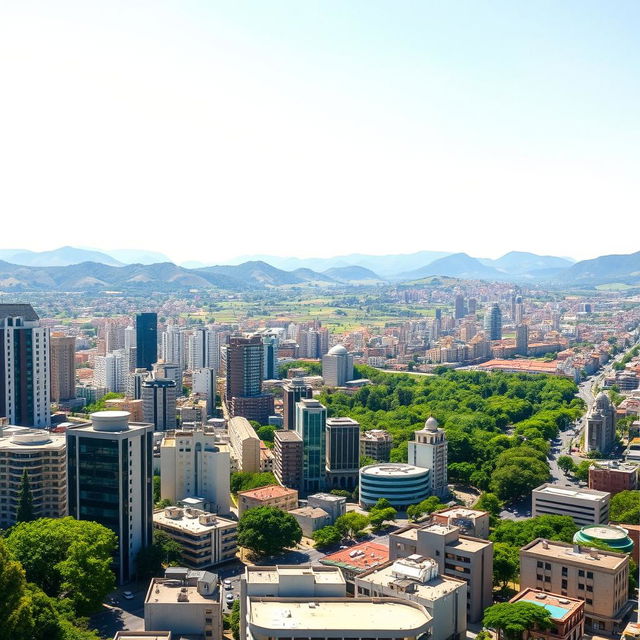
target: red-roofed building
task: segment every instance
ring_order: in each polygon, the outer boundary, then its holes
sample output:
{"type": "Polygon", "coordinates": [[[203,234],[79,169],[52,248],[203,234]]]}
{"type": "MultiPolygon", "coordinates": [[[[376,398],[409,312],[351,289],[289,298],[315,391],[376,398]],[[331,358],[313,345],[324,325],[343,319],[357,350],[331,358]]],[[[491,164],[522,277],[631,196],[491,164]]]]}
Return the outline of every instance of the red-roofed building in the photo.
{"type": "Polygon", "coordinates": [[[389,550],[388,546],[374,542],[364,542],[325,556],[320,561],[321,564],[338,567],[342,570],[348,585],[348,590],[353,591],[354,576],[355,576],[385,563],[389,561],[389,550]]]}
{"type": "Polygon", "coordinates": [[[277,485],[269,485],[264,487],[238,492],[238,507],[240,516],[248,509],[261,506],[272,506],[287,511],[298,508],[298,491],[277,485]]]}

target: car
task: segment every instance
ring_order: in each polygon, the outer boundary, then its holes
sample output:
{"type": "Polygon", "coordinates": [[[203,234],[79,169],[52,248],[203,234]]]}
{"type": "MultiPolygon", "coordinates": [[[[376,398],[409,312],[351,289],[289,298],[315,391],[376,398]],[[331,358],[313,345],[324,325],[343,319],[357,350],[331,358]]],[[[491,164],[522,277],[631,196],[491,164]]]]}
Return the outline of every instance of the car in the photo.
{"type": "Polygon", "coordinates": [[[224,589],[227,590],[232,590],[233,588],[233,586],[230,580],[225,580],[223,584],[224,584],[224,589]]]}
{"type": "Polygon", "coordinates": [[[134,598],[135,597],[133,593],[129,591],[124,591],[122,594],[122,595],[125,599],[130,600],[134,598]]]}
{"type": "Polygon", "coordinates": [[[226,598],[225,598],[228,603],[232,603],[234,600],[234,596],[232,593],[228,593],[227,595],[226,593],[226,598]]]}

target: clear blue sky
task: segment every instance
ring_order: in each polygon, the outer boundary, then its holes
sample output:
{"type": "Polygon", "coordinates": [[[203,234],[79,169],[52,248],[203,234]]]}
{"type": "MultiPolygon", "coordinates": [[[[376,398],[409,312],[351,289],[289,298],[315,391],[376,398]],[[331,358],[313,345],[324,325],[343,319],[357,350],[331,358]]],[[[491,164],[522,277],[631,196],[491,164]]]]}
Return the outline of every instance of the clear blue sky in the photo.
{"type": "Polygon", "coordinates": [[[257,253],[303,256],[330,255],[349,252],[386,253],[438,249],[494,258],[512,249],[582,258],[640,250],[637,183],[640,166],[640,2],[606,2],[304,1],[41,1],[23,0],[0,7],[0,147],[2,246],[42,250],[65,244],[101,247],[136,247],[163,251],[176,260],[222,261],[235,255],[257,253]]]}

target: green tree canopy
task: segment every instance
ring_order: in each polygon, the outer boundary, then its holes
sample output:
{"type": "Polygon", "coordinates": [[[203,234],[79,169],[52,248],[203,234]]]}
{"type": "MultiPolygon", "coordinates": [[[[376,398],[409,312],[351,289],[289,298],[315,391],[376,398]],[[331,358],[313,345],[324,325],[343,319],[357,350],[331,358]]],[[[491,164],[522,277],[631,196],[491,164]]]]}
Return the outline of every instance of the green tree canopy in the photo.
{"type": "Polygon", "coordinates": [[[557,461],[559,468],[565,472],[565,473],[569,473],[575,471],[576,465],[572,457],[567,455],[564,455],[559,457],[557,461]]]}
{"type": "Polygon", "coordinates": [[[16,517],[16,522],[29,522],[35,519],[33,504],[33,498],[26,468],[23,472],[19,489],[18,500],[18,507],[16,517]]]}
{"type": "Polygon", "coordinates": [[[491,540],[497,543],[506,543],[519,549],[537,538],[567,542],[571,542],[578,529],[572,518],[568,516],[544,515],[522,520],[503,520],[498,523],[490,536],[491,540]]]}
{"type": "Polygon", "coordinates": [[[342,539],[342,535],[337,527],[329,525],[317,530],[313,534],[313,538],[316,548],[322,549],[337,544],[342,539]]]}
{"type": "Polygon", "coordinates": [[[245,491],[278,483],[272,472],[261,472],[257,473],[247,472],[232,472],[231,477],[230,486],[232,493],[236,493],[240,491],[245,491]]]}
{"type": "Polygon", "coordinates": [[[640,491],[635,490],[631,491],[627,490],[614,495],[611,499],[610,506],[610,519],[624,524],[632,524],[636,525],[640,524],[640,491]]]}
{"type": "Polygon", "coordinates": [[[238,523],[238,545],[249,549],[257,555],[271,555],[279,553],[284,549],[298,544],[302,537],[302,531],[296,519],[290,514],[280,509],[269,506],[251,508],[243,514],[238,523]]]}
{"type": "Polygon", "coordinates": [[[348,536],[352,538],[358,537],[362,534],[369,524],[369,518],[365,515],[353,511],[345,514],[337,518],[334,525],[343,536],[348,536]]]}
{"type": "Polygon", "coordinates": [[[485,610],[483,621],[485,627],[496,630],[500,638],[508,640],[521,640],[523,634],[536,628],[542,630],[550,629],[552,625],[550,612],[546,608],[527,602],[518,602],[514,603],[501,603],[493,605],[485,610]]]}
{"type": "Polygon", "coordinates": [[[503,508],[503,504],[495,494],[487,492],[483,492],[474,506],[475,509],[487,511],[492,517],[498,517],[503,508]]]}
{"type": "Polygon", "coordinates": [[[493,571],[494,585],[499,586],[505,589],[509,582],[513,581],[518,577],[519,571],[519,549],[507,543],[494,543],[494,550],[493,571]]]}
{"type": "Polygon", "coordinates": [[[140,550],[136,559],[136,570],[138,578],[145,579],[160,575],[165,567],[170,566],[177,566],[181,559],[181,546],[166,533],[162,531],[155,530],[153,537],[153,544],[140,550]]]}

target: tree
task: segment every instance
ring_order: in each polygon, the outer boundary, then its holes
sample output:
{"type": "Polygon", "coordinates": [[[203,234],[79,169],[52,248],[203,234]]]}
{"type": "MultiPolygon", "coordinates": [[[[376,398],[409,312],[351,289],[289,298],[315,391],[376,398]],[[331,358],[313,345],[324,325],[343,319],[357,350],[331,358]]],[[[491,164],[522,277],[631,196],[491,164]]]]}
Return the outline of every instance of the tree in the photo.
{"type": "Polygon", "coordinates": [[[495,494],[487,492],[483,492],[474,506],[475,509],[487,511],[492,517],[498,517],[503,508],[503,504],[495,494]]]}
{"type": "Polygon", "coordinates": [[[58,519],[45,518],[16,524],[6,538],[7,546],[24,568],[28,580],[33,582],[48,595],[56,598],[63,596],[68,599],[76,615],[86,615],[96,610],[110,591],[115,587],[115,579],[111,568],[112,556],[115,551],[117,542],[115,533],[98,523],[66,517],[58,519]]]}
{"type": "Polygon", "coordinates": [[[632,491],[626,490],[615,495],[611,498],[610,507],[610,519],[617,522],[636,525],[640,524],[640,491],[636,490],[632,491]]]}
{"type": "Polygon", "coordinates": [[[334,525],[343,536],[347,535],[352,538],[360,537],[368,525],[369,523],[369,518],[365,515],[353,511],[345,514],[337,518],[334,525]]]}
{"type": "Polygon", "coordinates": [[[156,505],[160,502],[161,498],[161,480],[159,475],[154,475],[152,480],[153,484],[153,500],[156,505]]]}
{"type": "Polygon", "coordinates": [[[557,462],[560,469],[566,473],[574,472],[576,468],[576,464],[573,460],[573,458],[567,455],[563,455],[558,458],[557,462]]]}
{"type": "Polygon", "coordinates": [[[588,481],[589,469],[593,463],[588,460],[584,460],[579,463],[575,468],[574,475],[578,480],[583,481],[588,481]]]}
{"type": "Polygon", "coordinates": [[[385,508],[378,508],[372,509],[369,517],[369,521],[374,531],[378,531],[384,527],[385,522],[394,521],[397,514],[396,509],[390,506],[385,508]]]}
{"type": "Polygon", "coordinates": [[[26,468],[23,472],[19,489],[18,500],[18,505],[16,518],[16,522],[29,522],[34,520],[35,518],[33,506],[33,498],[26,468]]]}
{"type": "Polygon", "coordinates": [[[296,519],[289,513],[277,508],[269,506],[251,508],[243,514],[238,523],[238,545],[250,549],[255,555],[272,555],[280,553],[283,549],[297,545],[302,537],[302,531],[296,519]]]}
{"type": "Polygon", "coordinates": [[[143,548],[138,552],[136,560],[136,570],[138,578],[143,579],[148,579],[161,574],[164,568],[168,566],[177,566],[181,558],[181,546],[164,531],[154,530],[153,542],[150,546],[143,548]]]}
{"type": "Polygon", "coordinates": [[[269,472],[254,473],[250,472],[233,472],[231,475],[230,487],[232,493],[237,493],[240,491],[244,491],[270,485],[277,484],[277,481],[273,473],[269,472]]]}
{"type": "Polygon", "coordinates": [[[259,439],[265,442],[273,442],[275,435],[276,427],[270,425],[266,425],[260,427],[257,431],[257,435],[259,439]]]}
{"type": "Polygon", "coordinates": [[[313,538],[316,548],[322,549],[337,544],[342,539],[342,535],[338,529],[338,528],[332,525],[329,525],[317,530],[313,534],[313,538]]]}
{"type": "Polygon", "coordinates": [[[511,545],[504,543],[494,543],[494,549],[493,572],[494,585],[499,586],[504,590],[508,585],[509,582],[513,581],[517,578],[519,571],[519,549],[511,545]]]}
{"type": "Polygon", "coordinates": [[[230,618],[230,627],[234,640],[239,640],[240,636],[240,632],[239,628],[240,622],[240,601],[236,599],[233,603],[230,618]]]}
{"type": "Polygon", "coordinates": [[[430,496],[430,497],[415,505],[410,505],[407,509],[407,516],[414,521],[416,521],[425,514],[430,514],[444,506],[436,496],[430,496]]]}
{"type": "Polygon", "coordinates": [[[552,627],[551,615],[548,610],[535,604],[524,602],[502,603],[493,605],[485,610],[483,621],[483,626],[498,631],[498,637],[508,640],[521,640],[524,633],[535,629],[545,630],[552,627]]]}
{"type": "Polygon", "coordinates": [[[543,538],[556,541],[571,542],[578,529],[573,520],[570,516],[544,515],[522,520],[502,520],[498,522],[489,538],[496,543],[506,543],[519,549],[537,538],[543,538]]]}

